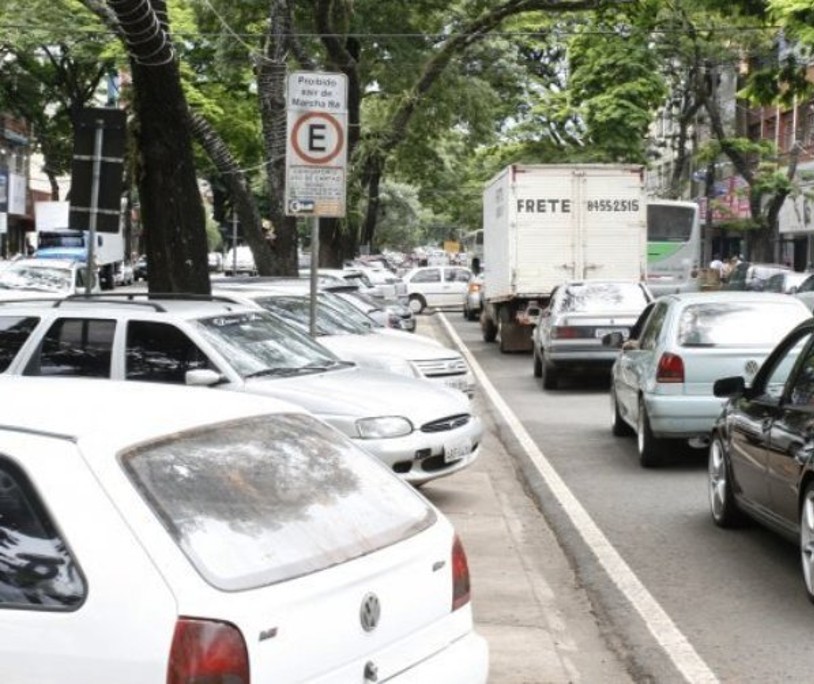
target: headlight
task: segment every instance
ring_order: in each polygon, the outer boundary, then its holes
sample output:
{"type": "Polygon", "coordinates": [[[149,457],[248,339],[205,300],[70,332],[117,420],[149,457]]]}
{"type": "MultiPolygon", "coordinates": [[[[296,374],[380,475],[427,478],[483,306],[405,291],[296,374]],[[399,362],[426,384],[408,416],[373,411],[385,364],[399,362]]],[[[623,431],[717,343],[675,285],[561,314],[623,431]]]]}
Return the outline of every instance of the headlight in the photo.
{"type": "Polygon", "coordinates": [[[371,439],[392,438],[404,436],[410,434],[413,429],[413,425],[406,418],[395,416],[388,416],[384,417],[367,418],[358,420],[356,424],[359,435],[362,439],[371,439]]]}
{"type": "Polygon", "coordinates": [[[365,367],[415,378],[423,378],[421,374],[409,361],[395,356],[385,355],[376,355],[357,360],[358,363],[365,367]]]}

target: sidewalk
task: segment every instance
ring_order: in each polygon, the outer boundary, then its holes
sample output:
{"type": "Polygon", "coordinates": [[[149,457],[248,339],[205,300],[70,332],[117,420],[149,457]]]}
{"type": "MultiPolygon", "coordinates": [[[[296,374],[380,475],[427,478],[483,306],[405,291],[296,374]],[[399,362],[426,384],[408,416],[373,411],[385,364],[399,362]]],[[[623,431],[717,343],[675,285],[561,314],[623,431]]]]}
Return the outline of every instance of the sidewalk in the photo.
{"type": "MultiPolygon", "coordinates": [[[[473,608],[477,631],[490,641],[490,684],[628,683],[633,681],[602,636],[591,607],[551,529],[524,489],[513,460],[500,440],[490,407],[482,396],[476,396],[472,407],[484,422],[484,436],[479,460],[471,467],[453,476],[429,483],[421,489],[454,523],[467,551],[472,578],[473,608]]],[[[434,337],[452,347],[437,316],[419,316],[416,334],[434,337]]]]}

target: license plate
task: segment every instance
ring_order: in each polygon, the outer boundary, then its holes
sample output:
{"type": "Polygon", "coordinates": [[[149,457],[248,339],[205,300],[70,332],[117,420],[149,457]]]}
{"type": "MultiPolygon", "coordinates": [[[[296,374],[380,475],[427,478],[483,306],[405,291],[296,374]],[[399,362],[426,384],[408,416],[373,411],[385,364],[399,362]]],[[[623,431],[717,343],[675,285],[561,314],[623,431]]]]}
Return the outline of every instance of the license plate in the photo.
{"type": "Polygon", "coordinates": [[[468,390],[468,383],[465,378],[446,378],[445,383],[448,387],[459,390],[464,391],[468,390]]]}
{"type": "Polygon", "coordinates": [[[618,333],[622,335],[623,339],[627,339],[629,335],[629,328],[597,328],[595,331],[595,338],[601,338],[612,333],[618,333]]]}
{"type": "Polygon", "coordinates": [[[472,449],[472,444],[470,438],[465,438],[453,442],[445,446],[444,453],[444,460],[447,464],[461,459],[471,453],[472,449]]]}

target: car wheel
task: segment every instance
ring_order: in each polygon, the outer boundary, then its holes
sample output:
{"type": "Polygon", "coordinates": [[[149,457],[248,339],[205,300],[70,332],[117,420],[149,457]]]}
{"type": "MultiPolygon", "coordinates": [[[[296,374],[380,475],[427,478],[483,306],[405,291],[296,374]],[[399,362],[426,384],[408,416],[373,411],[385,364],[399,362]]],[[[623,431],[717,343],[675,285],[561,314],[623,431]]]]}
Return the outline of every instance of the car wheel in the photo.
{"type": "Polygon", "coordinates": [[[629,436],[633,434],[632,428],[624,420],[619,413],[618,403],[615,391],[612,386],[610,393],[611,415],[611,431],[614,436],[629,436]]]}
{"type": "Polygon", "coordinates": [[[537,349],[535,344],[533,351],[533,374],[535,378],[541,378],[543,375],[543,371],[542,362],[538,354],[537,349]]]}
{"type": "Polygon", "coordinates": [[[710,507],[713,520],[719,527],[727,528],[740,526],[744,521],[744,515],[738,507],[733,494],[729,462],[723,440],[720,435],[715,435],[709,447],[708,474],[708,484],[710,507]]]}
{"type": "Polygon", "coordinates": [[[652,432],[644,401],[640,399],[637,423],[637,446],[641,467],[654,467],[660,465],[662,458],[661,450],[664,447],[663,440],[657,439],[652,432]]]}
{"type": "Polygon", "coordinates": [[[420,314],[426,307],[426,300],[420,295],[411,295],[409,299],[409,307],[411,311],[415,314],[420,314]]]}
{"type": "Polygon", "coordinates": [[[558,388],[559,380],[559,373],[555,367],[546,361],[544,356],[541,351],[542,386],[545,390],[553,390],[558,388]]]}
{"type": "Polygon", "coordinates": [[[800,511],[800,546],[803,577],[808,600],[814,603],[814,483],[810,483],[806,487],[800,511]]]}

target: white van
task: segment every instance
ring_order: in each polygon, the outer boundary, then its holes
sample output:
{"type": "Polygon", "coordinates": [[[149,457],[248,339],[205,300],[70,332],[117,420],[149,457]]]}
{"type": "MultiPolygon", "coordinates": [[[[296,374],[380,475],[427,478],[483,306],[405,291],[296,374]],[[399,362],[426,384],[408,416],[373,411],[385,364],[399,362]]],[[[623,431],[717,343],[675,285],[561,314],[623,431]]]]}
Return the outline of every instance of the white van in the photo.
{"type": "Polygon", "coordinates": [[[253,275],[257,273],[256,267],[252,251],[248,245],[240,245],[231,249],[227,253],[223,263],[223,270],[226,275],[248,274],[253,275]]]}

